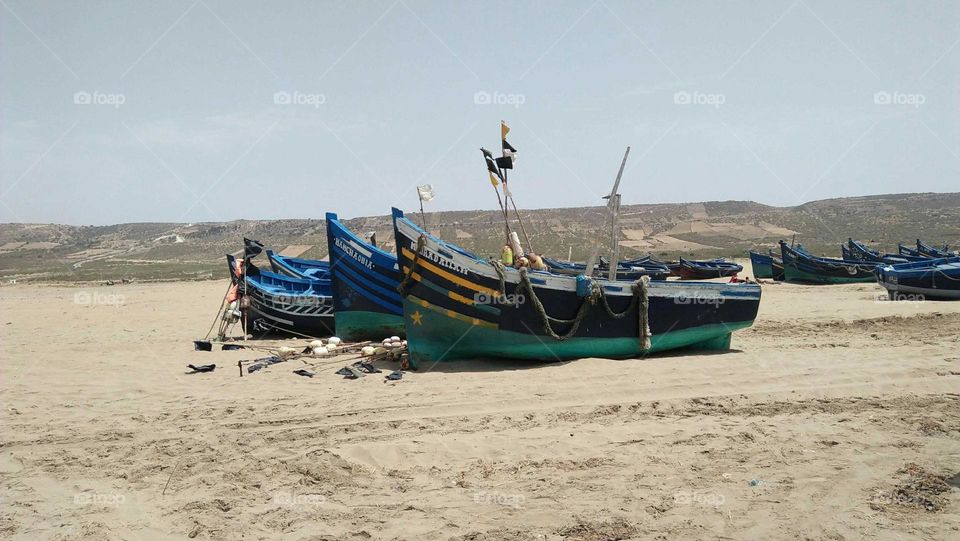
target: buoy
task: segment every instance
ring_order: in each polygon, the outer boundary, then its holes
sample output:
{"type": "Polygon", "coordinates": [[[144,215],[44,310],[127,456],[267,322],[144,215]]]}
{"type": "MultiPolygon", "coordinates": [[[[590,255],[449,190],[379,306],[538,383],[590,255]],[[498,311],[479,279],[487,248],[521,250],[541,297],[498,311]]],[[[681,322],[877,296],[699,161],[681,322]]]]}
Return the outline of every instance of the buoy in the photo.
{"type": "Polygon", "coordinates": [[[403,340],[401,343],[402,348],[403,347],[407,347],[407,340],[403,340]]]}
{"type": "Polygon", "coordinates": [[[371,346],[366,346],[361,349],[361,355],[364,356],[368,356],[372,355],[375,351],[375,348],[371,346]]]}
{"type": "Polygon", "coordinates": [[[399,336],[391,336],[389,340],[392,342],[399,342],[400,340],[399,336]]]}
{"type": "Polygon", "coordinates": [[[321,346],[318,347],[314,347],[312,351],[316,355],[324,356],[329,354],[328,348],[321,346]]]}
{"type": "Polygon", "coordinates": [[[278,351],[282,355],[289,355],[297,351],[294,348],[286,346],[281,346],[278,351]]]}
{"type": "Polygon", "coordinates": [[[338,337],[334,336],[328,339],[328,344],[334,345],[338,345],[341,343],[341,339],[338,337]]]}
{"type": "Polygon", "coordinates": [[[386,353],[387,349],[383,347],[377,347],[379,348],[375,348],[374,353],[377,354],[382,354],[386,353]]]}
{"type": "Polygon", "coordinates": [[[314,340],[309,343],[309,344],[311,348],[316,348],[323,347],[324,344],[323,344],[322,340],[314,340]]]}
{"type": "Polygon", "coordinates": [[[337,345],[332,343],[328,343],[326,347],[327,348],[329,352],[333,352],[334,350],[338,349],[338,346],[337,345]]]}
{"type": "Polygon", "coordinates": [[[391,339],[387,338],[382,341],[383,346],[385,346],[389,347],[392,342],[391,343],[391,339]]]}

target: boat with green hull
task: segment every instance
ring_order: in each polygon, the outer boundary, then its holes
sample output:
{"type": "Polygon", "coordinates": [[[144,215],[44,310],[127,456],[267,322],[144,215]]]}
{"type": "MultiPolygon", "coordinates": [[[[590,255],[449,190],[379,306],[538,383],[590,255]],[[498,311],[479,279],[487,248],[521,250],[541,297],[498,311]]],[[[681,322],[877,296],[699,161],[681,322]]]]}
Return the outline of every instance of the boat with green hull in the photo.
{"type": "Polygon", "coordinates": [[[756,284],[735,283],[650,281],[646,276],[636,281],[615,281],[514,268],[483,260],[456,246],[430,235],[394,208],[394,225],[400,266],[404,313],[411,366],[428,369],[433,363],[489,357],[548,361],[567,360],[587,357],[634,358],[668,350],[691,348],[714,350],[730,349],[731,332],[750,326],[756,317],[762,291],[756,284]]]}
{"type": "Polygon", "coordinates": [[[377,340],[394,335],[403,336],[404,332],[401,298],[397,290],[400,278],[396,256],[362,239],[343,224],[334,213],[326,213],[326,221],[330,264],[329,271],[335,310],[334,314],[338,336],[348,341],[377,340]]]}
{"type": "Polygon", "coordinates": [[[780,242],[785,281],[815,284],[835,284],[876,282],[876,276],[875,271],[877,263],[855,260],[848,260],[817,257],[808,253],[800,247],[794,248],[788,245],[784,240],[780,242]]]}

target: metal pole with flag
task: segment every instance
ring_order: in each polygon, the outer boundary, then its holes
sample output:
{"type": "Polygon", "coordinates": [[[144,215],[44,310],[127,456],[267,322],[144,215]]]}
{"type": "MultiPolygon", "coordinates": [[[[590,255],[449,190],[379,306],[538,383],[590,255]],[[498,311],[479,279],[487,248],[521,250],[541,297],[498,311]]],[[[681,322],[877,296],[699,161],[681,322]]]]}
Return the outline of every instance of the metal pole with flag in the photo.
{"type": "Polygon", "coordinates": [[[434,198],[434,194],[432,185],[426,184],[417,187],[418,196],[420,201],[420,209],[423,225],[423,229],[428,232],[423,205],[424,202],[429,202],[434,198]]]}
{"type": "Polygon", "coordinates": [[[507,170],[511,170],[516,159],[516,149],[505,139],[510,130],[509,126],[505,121],[501,120],[502,157],[496,159],[496,163],[502,174],[502,178],[504,186],[504,196],[505,200],[512,204],[514,210],[528,249],[532,251],[532,247],[511,191],[509,191],[507,170]]]}
{"type": "MultiPolygon", "coordinates": [[[[481,152],[483,153],[487,167],[489,179],[497,195],[498,203],[501,209],[505,222],[505,242],[509,243],[510,233],[510,229],[508,215],[504,200],[501,199],[500,193],[498,186],[504,179],[501,172],[497,166],[494,158],[491,152],[484,148],[481,148],[481,152]]],[[[504,182],[504,187],[506,190],[506,185],[504,182]]]]}

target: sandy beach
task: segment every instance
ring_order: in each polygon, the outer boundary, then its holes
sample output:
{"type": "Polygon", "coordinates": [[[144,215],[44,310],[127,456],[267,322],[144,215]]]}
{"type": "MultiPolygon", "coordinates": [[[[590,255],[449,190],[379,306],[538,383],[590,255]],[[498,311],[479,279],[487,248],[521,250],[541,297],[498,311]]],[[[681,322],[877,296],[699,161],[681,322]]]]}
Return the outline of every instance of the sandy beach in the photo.
{"type": "Polygon", "coordinates": [[[344,363],[325,365],[313,379],[292,374],[301,361],[282,363],[241,378],[235,363],[258,355],[249,351],[193,352],[191,341],[207,331],[226,283],[211,281],[84,288],[18,285],[0,288],[3,405],[0,450],[0,537],[7,539],[438,539],[501,540],[568,539],[947,539],[960,537],[960,491],[944,481],[960,471],[960,302],[888,302],[881,288],[871,284],[822,287],[767,285],[755,327],[734,335],[732,352],[720,354],[687,352],[628,362],[596,359],[550,364],[485,361],[441,365],[387,384],[380,373],[350,381],[333,374],[344,363]],[[217,363],[213,374],[185,374],[187,364],[217,363]]]}

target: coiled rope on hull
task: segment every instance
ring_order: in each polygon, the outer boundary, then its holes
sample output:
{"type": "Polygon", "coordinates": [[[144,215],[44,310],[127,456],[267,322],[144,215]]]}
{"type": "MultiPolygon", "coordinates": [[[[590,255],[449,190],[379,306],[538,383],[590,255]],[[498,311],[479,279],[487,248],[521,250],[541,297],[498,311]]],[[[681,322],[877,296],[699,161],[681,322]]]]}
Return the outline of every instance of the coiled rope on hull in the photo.
{"type": "Polygon", "coordinates": [[[638,316],[638,336],[641,342],[641,348],[646,350],[651,348],[649,320],[649,276],[642,276],[633,284],[630,305],[622,312],[615,312],[611,308],[601,285],[591,278],[590,293],[584,297],[575,317],[569,320],[552,317],[547,313],[529,277],[527,268],[520,268],[520,286],[518,290],[527,292],[541,320],[542,328],[546,334],[559,341],[564,341],[574,336],[588,313],[591,306],[600,303],[609,317],[613,319],[622,319],[639,307],[638,316]],[[552,323],[558,323],[571,326],[566,333],[560,334],[554,330],[552,323]]]}

